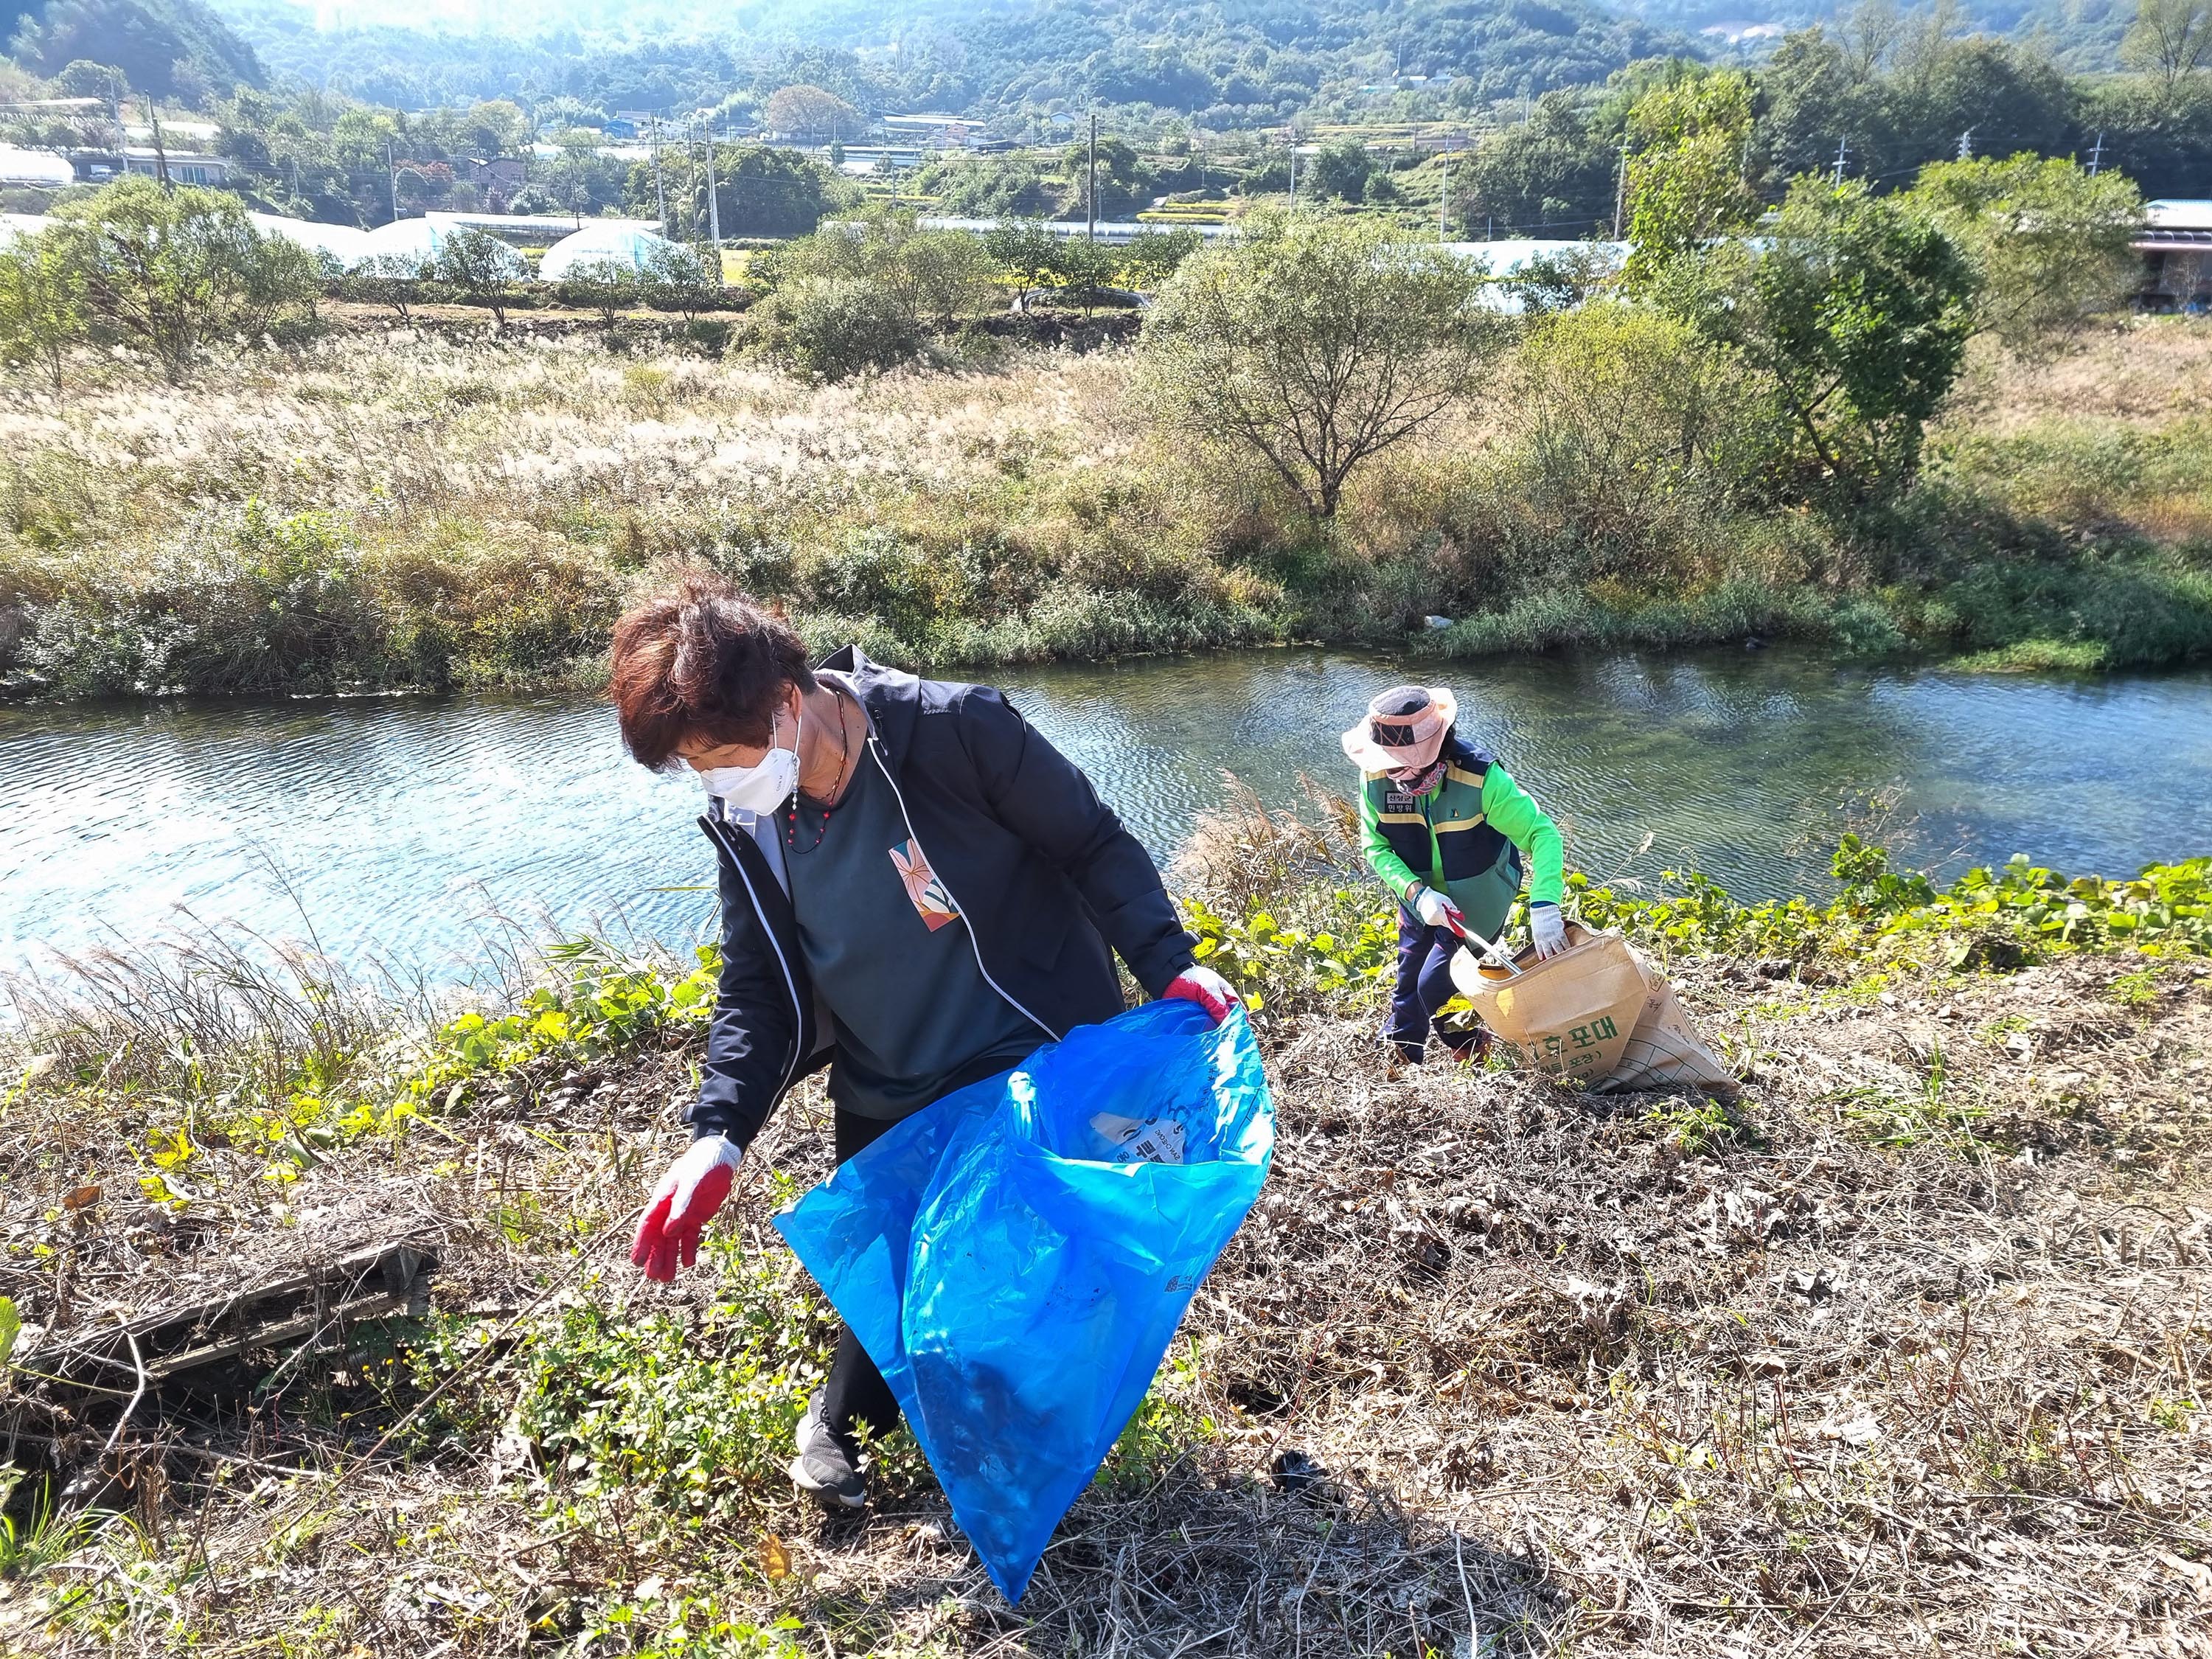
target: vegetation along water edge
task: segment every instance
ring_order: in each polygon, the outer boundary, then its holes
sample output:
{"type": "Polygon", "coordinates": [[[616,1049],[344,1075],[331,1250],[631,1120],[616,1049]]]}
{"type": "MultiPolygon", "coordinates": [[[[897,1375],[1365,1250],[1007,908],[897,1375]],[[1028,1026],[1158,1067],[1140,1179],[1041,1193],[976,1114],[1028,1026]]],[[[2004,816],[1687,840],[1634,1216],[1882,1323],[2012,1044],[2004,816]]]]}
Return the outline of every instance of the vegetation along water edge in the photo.
{"type": "Polygon", "coordinates": [[[1729,1103],[1692,1092],[1593,1098],[1493,1063],[1385,1072],[1374,1039],[1394,937],[1340,825],[1246,808],[1199,835],[1173,872],[1207,957],[1245,989],[1275,1083],[1282,1131],[1269,1192],[1200,1296],[1144,1408],[1067,1523],[1018,1613],[995,1600],[903,1433],[878,1448],[878,1505],[860,1522],[825,1522],[794,1502],[775,1459],[826,1357],[831,1318],[765,1219],[828,1168],[819,1081],[789,1103],[695,1279],[664,1294],[622,1264],[629,1218],[702,1050],[715,964],[641,959],[579,940],[477,1006],[429,1007],[375,992],[316,957],[205,935],[10,988],[17,1026],[0,1049],[7,1180],[28,1198],[0,1256],[0,1325],[11,1443],[0,1638],[41,1652],[504,1650],[740,1655],[1170,1649],[1211,1635],[1243,1651],[1725,1654],[1762,1629],[1831,1653],[2007,1652],[2024,1624],[2052,1632],[2051,1651],[2186,1650],[2204,1589],[2206,1075],[2212,1048],[2212,873],[2202,858],[2118,880],[2069,879],[2020,860],[1939,889],[1851,838],[1837,849],[1838,899],[1744,904],[1692,873],[1644,892],[1576,883],[1567,903],[1661,960],[1745,1089],[1729,1103]],[[89,1360],[124,1319],[143,1331],[144,1400],[128,1395],[89,1360]],[[159,1311],[221,1305],[238,1333],[211,1346],[159,1311]],[[341,1266],[368,1255],[397,1275],[350,1289],[341,1266]],[[319,1346],[283,1324],[302,1295],[319,1346]]]}
{"type": "Polygon", "coordinates": [[[1109,273],[1046,270],[1042,232],[934,232],[886,204],[754,257],[736,313],[683,324],[629,304],[495,313],[438,285],[379,303],[258,253],[232,198],[125,180],[9,252],[18,300],[50,301],[69,342],[53,356],[21,349],[0,419],[0,682],[11,694],[55,696],[594,684],[610,623],[629,594],[680,565],[709,564],[793,612],[809,638],[915,665],[969,665],[1318,639],[1455,653],[1792,637],[1858,653],[1925,650],[1993,667],[2105,668],[2185,662],[2212,650],[2212,347],[2197,320],[2115,313],[2141,204],[2125,179],[2034,157],[1932,164],[1903,192],[1803,178],[1753,238],[1759,202],[1711,170],[1715,142],[1742,120],[1723,76],[1653,91],[1635,106],[1647,138],[1627,183],[1637,255],[1488,282],[1482,269],[1382,220],[1256,209],[1218,246],[1164,233],[1109,273]],[[1140,318],[1086,352],[1037,343],[1065,321],[1127,300],[1126,281],[1152,290],[1140,318]],[[116,250],[162,248],[133,289],[116,250]]]}

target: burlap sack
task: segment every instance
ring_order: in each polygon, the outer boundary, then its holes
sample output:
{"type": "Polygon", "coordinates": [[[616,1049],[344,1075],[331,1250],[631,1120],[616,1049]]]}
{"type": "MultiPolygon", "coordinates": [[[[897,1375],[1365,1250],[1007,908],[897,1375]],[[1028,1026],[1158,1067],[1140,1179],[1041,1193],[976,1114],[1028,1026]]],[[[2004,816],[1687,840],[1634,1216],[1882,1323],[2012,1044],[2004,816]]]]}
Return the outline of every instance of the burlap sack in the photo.
{"type": "Polygon", "coordinates": [[[1644,970],[1651,988],[1619,1062],[1609,1075],[1592,1085],[1596,1091],[1609,1092],[1691,1087],[1733,1101],[1740,1092],[1740,1085],[1698,1034],[1683,1009],[1671,984],[1646,965],[1644,970]]]}
{"type": "Polygon", "coordinates": [[[1452,978],[1495,1036],[1506,1044],[1521,1064],[1586,1088],[1613,1073],[1620,1060],[1650,994],[1645,979],[1626,944],[1617,933],[1594,933],[1571,921],[1568,925],[1569,949],[1548,960],[1537,958],[1532,945],[1513,958],[1522,971],[1517,977],[1492,965],[1477,966],[1470,952],[1454,952],[1452,978]]]}

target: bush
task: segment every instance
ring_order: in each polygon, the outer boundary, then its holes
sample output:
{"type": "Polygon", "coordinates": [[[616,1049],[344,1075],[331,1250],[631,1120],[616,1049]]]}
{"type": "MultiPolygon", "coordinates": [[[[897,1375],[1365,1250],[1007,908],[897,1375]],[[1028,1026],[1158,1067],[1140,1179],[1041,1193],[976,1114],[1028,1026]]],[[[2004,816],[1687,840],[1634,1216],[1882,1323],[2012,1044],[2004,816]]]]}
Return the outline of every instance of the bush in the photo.
{"type": "Polygon", "coordinates": [[[362,586],[359,553],[333,515],[310,514],[282,519],[252,501],[227,533],[201,530],[166,550],[125,586],[104,572],[63,572],[52,602],[34,611],[17,663],[48,688],[72,696],[146,695],[180,690],[245,692],[329,690],[349,683],[380,680],[385,667],[383,621],[362,586]]]}
{"type": "Polygon", "coordinates": [[[1539,320],[1517,357],[1514,402],[1522,420],[1518,447],[1522,501],[1550,550],[1548,582],[1621,579],[1680,580],[1690,575],[1681,556],[1729,507],[1734,473],[1759,447],[1758,408],[1746,409],[1741,397],[1741,371],[1682,324],[1652,311],[1603,302],[1539,320]]]}
{"type": "Polygon", "coordinates": [[[779,288],[758,310],[757,340],[769,356],[799,372],[837,380],[871,369],[888,368],[909,360],[921,348],[921,337],[913,317],[895,295],[862,278],[805,276],[779,288]]]}
{"type": "Polygon", "coordinates": [[[1334,517],[1348,477],[1366,461],[1412,438],[1472,390],[1493,337],[1472,305],[1482,272],[1430,245],[1375,224],[1294,214],[1255,216],[1241,244],[1206,250],[1182,264],[1145,324],[1142,346],[1149,398],[1165,425],[1193,442],[1256,453],[1316,520],[1334,517]]]}
{"type": "Polygon", "coordinates": [[[208,340],[232,335],[258,338],[291,312],[311,312],[319,289],[320,265],[314,254],[287,240],[256,232],[238,198],[222,191],[189,186],[165,191],[150,179],[131,176],[107,186],[89,200],[58,210],[50,235],[82,288],[84,309],[96,328],[150,354],[172,380],[182,374],[208,340]]]}

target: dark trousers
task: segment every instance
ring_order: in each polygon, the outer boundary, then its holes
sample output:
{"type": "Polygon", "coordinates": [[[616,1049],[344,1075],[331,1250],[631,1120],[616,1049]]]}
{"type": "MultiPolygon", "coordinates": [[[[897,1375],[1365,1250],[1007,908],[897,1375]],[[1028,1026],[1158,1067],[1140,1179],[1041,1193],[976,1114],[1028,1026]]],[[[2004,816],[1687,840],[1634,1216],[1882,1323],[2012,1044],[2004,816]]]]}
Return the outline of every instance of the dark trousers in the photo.
{"type": "MultiPolygon", "coordinates": [[[[1447,928],[1429,927],[1401,906],[1399,914],[1397,964],[1385,1036],[1403,1059],[1418,1062],[1425,1053],[1426,1040],[1438,1011],[1455,992],[1449,975],[1449,959],[1457,945],[1455,936],[1447,928]]],[[[1467,1030],[1438,1030],[1439,1036],[1456,1053],[1479,1039],[1480,1023],[1471,1023],[1467,1030]]]]}
{"type": "MultiPolygon", "coordinates": [[[[822,1419],[835,1434],[850,1437],[856,1421],[865,1421],[877,1437],[889,1434],[901,1421],[901,1412],[894,1394],[856,1336],[848,1328],[842,1329],[823,1390],[822,1419]]],[[[841,1165],[894,1126],[896,1120],[877,1120],[836,1109],[834,1115],[834,1143],[836,1159],[841,1165]]]]}

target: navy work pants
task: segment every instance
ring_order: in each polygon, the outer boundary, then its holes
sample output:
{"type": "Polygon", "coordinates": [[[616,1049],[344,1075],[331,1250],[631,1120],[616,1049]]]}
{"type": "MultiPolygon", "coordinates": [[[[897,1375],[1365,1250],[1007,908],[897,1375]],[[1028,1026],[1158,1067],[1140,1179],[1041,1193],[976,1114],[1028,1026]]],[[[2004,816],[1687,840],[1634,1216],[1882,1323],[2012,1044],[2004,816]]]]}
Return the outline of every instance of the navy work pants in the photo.
{"type": "MultiPolygon", "coordinates": [[[[1399,913],[1397,964],[1389,1013],[1383,1035],[1402,1059],[1417,1063],[1424,1055],[1426,1040],[1438,1010],[1453,996],[1455,988],[1449,976],[1449,958],[1457,947],[1456,936],[1447,927],[1427,926],[1401,906],[1399,913]]],[[[1438,1036],[1458,1054],[1480,1039],[1480,1026],[1471,1022],[1467,1030],[1438,1030],[1438,1036]]]]}
{"type": "MultiPolygon", "coordinates": [[[[850,1436],[857,1421],[865,1421],[878,1438],[888,1434],[900,1423],[902,1413],[896,1397],[875,1363],[848,1327],[841,1331],[823,1390],[822,1419],[836,1434],[850,1436]]],[[[877,1120],[834,1108],[835,1157],[841,1165],[893,1127],[898,1120],[877,1120]]]]}

